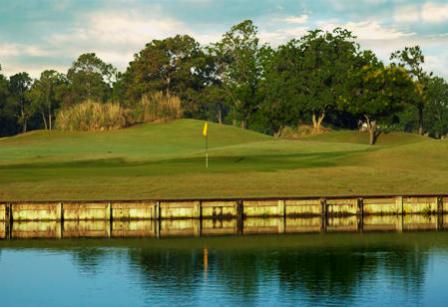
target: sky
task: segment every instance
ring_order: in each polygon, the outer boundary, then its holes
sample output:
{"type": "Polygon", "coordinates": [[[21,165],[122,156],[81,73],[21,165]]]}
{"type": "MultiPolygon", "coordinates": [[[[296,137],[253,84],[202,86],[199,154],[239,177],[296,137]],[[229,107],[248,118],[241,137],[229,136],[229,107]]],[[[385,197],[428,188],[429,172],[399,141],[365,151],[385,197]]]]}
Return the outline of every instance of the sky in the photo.
{"type": "Polygon", "coordinates": [[[26,71],[37,78],[44,69],[54,69],[65,73],[75,59],[82,53],[94,52],[102,59],[123,71],[136,54],[152,39],[160,39],[178,34],[189,34],[205,45],[216,41],[233,25],[250,18],[258,28],[260,40],[275,46],[299,37],[316,28],[327,30],[340,26],[352,31],[363,49],[371,49],[386,63],[391,53],[406,46],[421,45],[425,55],[425,69],[448,79],[448,0],[168,0],[2,0],[0,4],[0,62],[2,73],[9,76],[17,72],[26,71]]]}

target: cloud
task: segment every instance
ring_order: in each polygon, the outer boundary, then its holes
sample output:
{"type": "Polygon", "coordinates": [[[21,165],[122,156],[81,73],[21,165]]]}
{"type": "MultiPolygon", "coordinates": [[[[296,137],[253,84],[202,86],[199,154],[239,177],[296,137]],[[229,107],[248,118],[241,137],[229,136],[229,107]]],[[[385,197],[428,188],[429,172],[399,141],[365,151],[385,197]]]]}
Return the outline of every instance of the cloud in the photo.
{"type": "Polygon", "coordinates": [[[309,17],[308,15],[304,14],[303,15],[297,16],[290,16],[285,18],[284,21],[289,24],[304,24],[308,21],[309,17]]]}
{"type": "Polygon", "coordinates": [[[436,3],[429,2],[422,5],[412,5],[396,6],[395,10],[394,17],[395,22],[400,23],[415,23],[419,22],[428,23],[440,23],[448,21],[448,4],[436,3]]]}
{"type": "Polygon", "coordinates": [[[30,76],[34,78],[38,78],[42,72],[46,69],[50,69],[55,70],[62,73],[66,73],[66,66],[62,65],[53,65],[55,64],[47,65],[40,63],[42,62],[27,63],[23,63],[20,58],[8,58],[7,61],[1,63],[1,69],[0,73],[7,76],[11,76],[17,73],[22,72],[27,72],[30,76]]]}
{"type": "Polygon", "coordinates": [[[420,8],[414,5],[409,5],[411,6],[397,6],[395,9],[394,18],[395,22],[400,23],[409,23],[418,22],[420,19],[420,8]]]}
{"type": "Polygon", "coordinates": [[[441,22],[448,21],[448,4],[436,3],[425,3],[422,8],[422,20],[429,23],[439,23],[441,22]]]}
{"type": "MultiPolygon", "coordinates": [[[[342,27],[352,31],[363,48],[373,49],[386,62],[391,51],[408,46],[418,44],[428,53],[428,67],[440,71],[447,67],[448,59],[444,54],[448,37],[444,32],[443,22],[448,20],[448,3],[438,3],[434,0],[427,2],[415,0],[413,5],[407,0],[397,0],[393,5],[387,0],[359,0],[359,5],[348,7],[346,1],[340,0],[308,1],[310,5],[290,5],[285,3],[280,11],[268,1],[255,4],[252,11],[233,10],[225,12],[223,4],[218,1],[204,0],[180,0],[176,2],[156,1],[147,4],[134,0],[126,0],[128,8],[123,9],[123,3],[108,2],[104,4],[97,3],[87,8],[85,4],[79,5],[69,0],[51,2],[55,7],[48,11],[56,11],[60,18],[47,18],[42,13],[33,11],[24,17],[28,24],[28,30],[23,24],[24,34],[15,34],[16,29],[12,26],[9,30],[5,17],[0,23],[0,27],[11,31],[3,31],[0,44],[0,64],[8,74],[23,70],[30,71],[36,78],[45,68],[56,68],[64,73],[79,55],[86,52],[94,52],[105,61],[114,65],[120,70],[124,70],[135,54],[153,39],[160,39],[178,34],[189,34],[202,44],[218,41],[222,35],[232,24],[247,18],[253,19],[260,30],[259,35],[261,42],[277,46],[293,38],[299,38],[312,29],[319,28],[330,31],[337,27],[342,27]],[[202,10],[190,9],[196,2],[202,10]],[[294,15],[290,12],[302,12],[294,15]],[[324,2],[325,10],[321,9],[324,2]]],[[[18,12],[11,12],[12,16],[18,12]]]]}
{"type": "Polygon", "coordinates": [[[0,57],[7,57],[20,55],[33,56],[46,56],[51,55],[51,52],[47,50],[41,48],[37,46],[23,44],[13,43],[0,43],[0,57]]]}
{"type": "Polygon", "coordinates": [[[308,27],[295,27],[293,28],[285,28],[269,31],[265,30],[259,32],[259,38],[262,43],[268,43],[274,46],[277,46],[290,40],[294,38],[298,38],[308,33],[308,27]]]}
{"type": "Polygon", "coordinates": [[[135,11],[124,11],[94,12],[87,16],[85,20],[69,33],[61,33],[55,34],[48,38],[49,45],[58,46],[74,58],[85,52],[94,52],[105,61],[113,64],[120,69],[124,69],[132,58],[133,54],[140,50],[149,42],[154,39],[161,39],[178,34],[186,34],[192,36],[201,43],[206,44],[218,40],[222,34],[213,32],[203,33],[191,30],[187,25],[180,21],[166,16],[157,10],[153,10],[153,15],[148,16],[135,11]]]}
{"type": "Polygon", "coordinates": [[[386,27],[382,26],[379,22],[375,21],[364,21],[362,22],[349,22],[344,24],[340,24],[331,22],[323,22],[319,23],[320,27],[324,30],[330,31],[337,27],[341,27],[351,31],[360,40],[391,40],[403,37],[414,35],[414,33],[410,33],[401,31],[392,27],[386,27]]]}

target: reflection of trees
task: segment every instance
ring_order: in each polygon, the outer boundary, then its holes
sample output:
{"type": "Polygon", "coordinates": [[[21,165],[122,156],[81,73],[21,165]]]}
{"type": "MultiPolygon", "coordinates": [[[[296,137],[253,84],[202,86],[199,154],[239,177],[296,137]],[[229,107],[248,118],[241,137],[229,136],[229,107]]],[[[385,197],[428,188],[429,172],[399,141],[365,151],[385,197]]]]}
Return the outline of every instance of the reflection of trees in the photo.
{"type": "Polygon", "coordinates": [[[260,249],[232,252],[214,252],[213,257],[209,259],[211,267],[210,273],[232,293],[240,296],[241,300],[250,300],[251,296],[257,295],[261,284],[273,280],[279,280],[279,291],[290,296],[299,296],[307,295],[308,299],[317,303],[323,300],[339,301],[343,302],[355,297],[363,283],[367,283],[379,276],[384,280],[393,283],[398,281],[399,291],[407,291],[409,295],[418,296],[424,280],[424,274],[428,256],[423,253],[414,252],[410,249],[371,247],[332,248],[292,249],[282,249],[278,250],[260,249]]]}
{"type": "Polygon", "coordinates": [[[332,300],[349,299],[351,295],[358,285],[364,280],[370,277],[376,272],[378,258],[366,257],[364,253],[358,250],[320,249],[308,250],[286,251],[278,256],[278,273],[282,290],[287,292],[304,291],[309,294],[310,298],[317,300],[330,296],[332,300]]]}
{"type": "Polygon", "coordinates": [[[345,301],[353,297],[354,292],[365,282],[370,281],[376,274],[383,275],[381,280],[390,280],[392,274],[395,281],[399,281],[399,286],[414,290],[412,295],[418,295],[424,279],[424,274],[427,261],[427,255],[420,253],[414,253],[410,250],[393,249],[384,253],[385,248],[359,248],[337,249],[323,249],[291,251],[280,254],[278,258],[278,273],[280,278],[282,291],[292,292],[306,291],[312,299],[317,301],[330,297],[334,300],[345,301]]]}
{"type": "Polygon", "coordinates": [[[108,251],[104,249],[91,247],[87,248],[81,248],[73,249],[71,253],[73,257],[74,261],[80,268],[82,272],[87,273],[96,274],[98,266],[107,255],[108,251]]]}
{"type": "Polygon", "coordinates": [[[243,302],[250,303],[251,297],[258,292],[260,283],[265,279],[272,278],[275,273],[275,267],[272,255],[269,251],[257,250],[251,250],[247,251],[235,251],[219,252],[213,253],[214,256],[209,260],[211,264],[211,269],[210,273],[219,281],[221,285],[227,288],[229,292],[240,297],[243,302]]]}
{"type": "MultiPolygon", "coordinates": [[[[405,291],[409,294],[415,294],[423,289],[424,278],[429,256],[425,251],[414,250],[413,252],[410,250],[397,250],[395,251],[384,255],[384,260],[382,264],[384,274],[390,278],[387,279],[397,279],[400,281],[399,285],[402,291],[405,291]]],[[[391,285],[396,287],[398,285],[391,285]]]]}
{"type": "Polygon", "coordinates": [[[72,253],[74,258],[83,271],[96,273],[99,264],[113,252],[113,264],[118,256],[125,256],[130,265],[131,270],[137,272],[146,290],[155,289],[162,295],[173,295],[181,300],[189,298],[196,294],[199,286],[206,275],[209,282],[215,283],[228,294],[246,304],[255,302],[260,292],[269,289],[287,298],[307,298],[311,303],[322,304],[328,301],[345,303],[358,296],[366,287],[379,282],[403,295],[419,300],[429,255],[423,250],[415,250],[407,245],[396,246],[387,244],[361,245],[318,247],[264,247],[261,239],[260,247],[228,249],[211,249],[208,253],[208,273],[204,274],[204,257],[203,250],[199,248],[154,248],[149,244],[119,252],[114,249],[88,248],[73,249],[72,253]]]}
{"type": "Polygon", "coordinates": [[[129,255],[131,266],[138,269],[146,285],[151,286],[162,286],[169,291],[170,287],[174,293],[181,294],[191,294],[195,289],[197,285],[196,281],[202,276],[202,251],[198,250],[153,250],[149,248],[143,248],[141,249],[133,249],[129,250],[129,255]]]}

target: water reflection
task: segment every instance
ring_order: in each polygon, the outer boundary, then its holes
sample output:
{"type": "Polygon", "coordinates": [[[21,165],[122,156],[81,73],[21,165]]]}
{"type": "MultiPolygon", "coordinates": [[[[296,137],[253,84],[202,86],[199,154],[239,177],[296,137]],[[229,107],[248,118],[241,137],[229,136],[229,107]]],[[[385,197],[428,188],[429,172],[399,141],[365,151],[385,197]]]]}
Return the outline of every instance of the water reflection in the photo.
{"type": "Polygon", "coordinates": [[[84,237],[107,238],[152,237],[188,237],[234,235],[244,234],[248,235],[259,234],[285,234],[323,232],[370,232],[387,231],[391,232],[445,230],[444,220],[448,222],[448,217],[427,215],[406,215],[404,216],[366,216],[362,218],[358,216],[321,218],[322,217],[290,218],[247,218],[241,223],[234,219],[225,220],[219,219],[200,219],[167,220],[158,221],[150,220],[118,221],[66,221],[62,223],[55,221],[25,222],[14,222],[11,226],[0,222],[0,238],[6,239],[10,238],[17,239],[44,238],[77,238],[84,237]]]}
{"type": "MultiPolygon", "coordinates": [[[[429,265],[436,266],[437,270],[448,271],[448,232],[398,233],[361,233],[325,233],[273,236],[250,236],[177,238],[161,240],[154,238],[119,240],[95,240],[73,239],[31,241],[27,240],[0,241],[0,269],[5,277],[0,283],[0,293],[8,305],[20,304],[22,298],[18,293],[19,285],[35,279],[53,289],[51,299],[40,301],[52,305],[78,305],[81,298],[70,297],[73,287],[83,294],[101,290],[109,295],[98,298],[93,294],[82,299],[84,304],[117,304],[122,297],[128,295],[138,305],[161,303],[169,305],[180,304],[253,304],[257,305],[302,303],[306,304],[329,305],[374,303],[379,305],[392,304],[427,304],[448,295],[428,286],[432,284],[443,284],[445,275],[439,276],[429,265]],[[65,274],[71,278],[59,278],[57,285],[50,279],[41,278],[49,267],[54,271],[70,272],[72,266],[79,273],[65,274]],[[17,265],[26,258],[33,262],[33,266],[26,266],[27,270],[18,269],[17,265]],[[112,290],[116,283],[120,284],[119,294],[112,290]],[[7,270],[15,265],[15,270],[7,270]]],[[[262,223],[255,219],[251,225],[264,231],[283,230],[277,222],[262,223]]],[[[42,296],[37,290],[28,289],[27,295],[42,296]]],[[[82,227],[95,233],[99,231],[86,224],[82,227]]],[[[340,225],[344,229],[352,226],[351,221],[340,225]]],[[[182,223],[183,227],[192,233],[189,224],[182,223]]]]}

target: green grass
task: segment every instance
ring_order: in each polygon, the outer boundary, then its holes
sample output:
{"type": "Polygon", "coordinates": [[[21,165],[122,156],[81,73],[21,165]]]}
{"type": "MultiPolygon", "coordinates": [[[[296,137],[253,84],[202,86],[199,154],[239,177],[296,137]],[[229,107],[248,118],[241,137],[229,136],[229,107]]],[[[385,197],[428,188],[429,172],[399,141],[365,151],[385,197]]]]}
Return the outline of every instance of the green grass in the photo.
{"type": "Polygon", "coordinates": [[[381,135],[376,146],[368,146],[368,134],[350,131],[333,132],[300,140],[282,140],[234,127],[212,124],[209,129],[210,167],[205,170],[203,154],[204,141],[201,135],[202,122],[193,120],[180,120],[167,124],[150,124],[109,132],[52,132],[38,131],[8,138],[0,138],[0,199],[7,200],[78,199],[116,199],[214,197],[253,197],[314,195],[448,193],[448,143],[414,135],[395,133],[381,135]]]}

